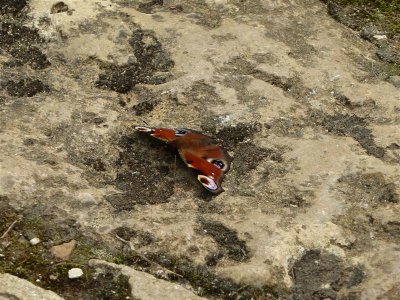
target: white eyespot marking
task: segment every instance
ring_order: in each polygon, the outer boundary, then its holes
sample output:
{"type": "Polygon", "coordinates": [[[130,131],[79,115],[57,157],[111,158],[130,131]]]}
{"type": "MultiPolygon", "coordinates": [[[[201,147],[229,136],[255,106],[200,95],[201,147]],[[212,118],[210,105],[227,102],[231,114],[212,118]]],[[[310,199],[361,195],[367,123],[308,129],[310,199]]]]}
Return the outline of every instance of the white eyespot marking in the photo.
{"type": "Polygon", "coordinates": [[[183,136],[187,134],[187,131],[182,129],[178,129],[175,131],[175,135],[178,136],[183,136]]]}
{"type": "Polygon", "coordinates": [[[153,129],[146,127],[137,126],[136,125],[135,130],[142,132],[152,132],[153,130],[153,129]]]}
{"type": "Polygon", "coordinates": [[[227,163],[224,160],[220,159],[208,158],[207,161],[212,164],[213,164],[223,171],[226,171],[228,167],[227,163]]]}
{"type": "Polygon", "coordinates": [[[219,188],[216,182],[210,177],[203,175],[198,175],[198,179],[203,186],[207,189],[211,191],[215,191],[219,189],[219,188]]]}

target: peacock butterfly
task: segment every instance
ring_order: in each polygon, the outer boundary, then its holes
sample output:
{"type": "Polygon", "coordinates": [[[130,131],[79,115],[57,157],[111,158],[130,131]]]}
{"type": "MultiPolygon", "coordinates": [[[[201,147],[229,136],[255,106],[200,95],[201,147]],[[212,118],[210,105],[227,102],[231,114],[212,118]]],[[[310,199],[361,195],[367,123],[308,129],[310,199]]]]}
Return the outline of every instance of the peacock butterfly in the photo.
{"type": "Polygon", "coordinates": [[[221,184],[224,174],[229,171],[232,159],[226,151],[215,143],[211,137],[192,130],[186,129],[151,128],[147,127],[138,126],[134,128],[138,131],[149,134],[153,137],[169,144],[176,148],[180,156],[187,166],[196,170],[199,172],[198,179],[201,184],[209,191],[215,194],[220,194],[223,190],[221,184]]]}

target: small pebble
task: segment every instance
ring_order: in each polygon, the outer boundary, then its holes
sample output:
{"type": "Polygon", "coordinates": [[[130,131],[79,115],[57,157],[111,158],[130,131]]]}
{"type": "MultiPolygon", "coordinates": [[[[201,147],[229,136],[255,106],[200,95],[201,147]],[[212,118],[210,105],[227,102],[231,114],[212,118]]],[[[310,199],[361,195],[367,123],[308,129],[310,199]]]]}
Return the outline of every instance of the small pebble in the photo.
{"type": "Polygon", "coordinates": [[[83,273],[82,269],[78,268],[73,268],[68,271],[68,277],[71,279],[80,278],[83,274],[83,273]]]}
{"type": "Polygon", "coordinates": [[[377,34],[379,35],[374,35],[373,38],[377,40],[386,40],[387,38],[387,36],[385,35],[381,35],[377,34]]]}
{"type": "Polygon", "coordinates": [[[31,245],[36,245],[40,243],[41,241],[39,238],[35,237],[31,239],[30,242],[31,245]]]}

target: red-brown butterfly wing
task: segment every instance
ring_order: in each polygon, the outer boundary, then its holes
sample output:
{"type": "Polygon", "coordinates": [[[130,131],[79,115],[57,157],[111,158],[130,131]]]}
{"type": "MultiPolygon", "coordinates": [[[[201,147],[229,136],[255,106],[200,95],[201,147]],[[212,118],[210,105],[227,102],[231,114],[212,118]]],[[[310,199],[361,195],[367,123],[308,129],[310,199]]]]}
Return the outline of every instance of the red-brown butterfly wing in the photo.
{"type": "Polygon", "coordinates": [[[185,135],[177,138],[174,142],[178,149],[185,149],[198,156],[199,157],[204,159],[220,168],[224,172],[229,171],[232,159],[229,155],[226,150],[215,144],[215,142],[209,137],[200,133],[194,132],[189,132],[185,135]]]}
{"type": "Polygon", "coordinates": [[[203,186],[208,190],[213,193],[217,194],[223,191],[221,185],[222,175],[223,177],[223,172],[220,168],[195,154],[191,152],[185,151],[184,149],[180,149],[179,152],[181,157],[188,166],[198,171],[199,172],[198,179],[203,186]]]}
{"type": "Polygon", "coordinates": [[[176,135],[176,131],[172,129],[162,128],[153,128],[137,126],[135,129],[140,132],[144,132],[149,134],[155,138],[163,141],[168,143],[172,143],[176,140],[177,136],[176,135]]]}
{"type": "Polygon", "coordinates": [[[229,170],[232,159],[224,149],[215,144],[215,142],[209,137],[203,134],[193,131],[185,129],[180,129],[176,130],[164,128],[159,128],[139,127],[135,127],[135,129],[141,132],[145,132],[158,139],[164,141],[173,145],[177,148],[181,158],[188,166],[195,169],[199,172],[198,179],[205,188],[211,192],[217,194],[223,191],[221,184],[224,173],[229,170]]]}

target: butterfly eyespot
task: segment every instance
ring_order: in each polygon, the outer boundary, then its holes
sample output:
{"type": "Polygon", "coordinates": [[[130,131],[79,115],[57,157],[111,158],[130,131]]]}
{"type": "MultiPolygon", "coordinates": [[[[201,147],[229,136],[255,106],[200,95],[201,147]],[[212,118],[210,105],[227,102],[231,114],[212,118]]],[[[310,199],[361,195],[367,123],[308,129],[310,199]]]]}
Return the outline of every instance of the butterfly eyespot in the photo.
{"type": "Polygon", "coordinates": [[[186,134],[188,132],[186,130],[178,129],[180,130],[176,130],[175,133],[176,136],[182,136],[186,134]]]}
{"type": "Polygon", "coordinates": [[[198,175],[198,179],[203,186],[207,189],[211,191],[215,191],[219,189],[219,188],[216,182],[211,178],[207,176],[203,175],[198,175]]]}
{"type": "Polygon", "coordinates": [[[220,169],[225,172],[226,170],[227,172],[228,167],[227,163],[224,160],[212,158],[208,158],[207,161],[212,164],[219,168],[220,169]]]}
{"type": "Polygon", "coordinates": [[[220,169],[223,170],[225,167],[225,163],[223,161],[216,159],[214,160],[212,160],[211,163],[215,165],[220,169]]]}

